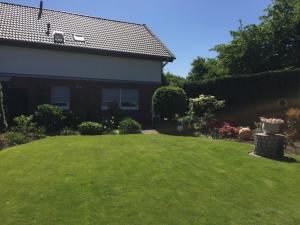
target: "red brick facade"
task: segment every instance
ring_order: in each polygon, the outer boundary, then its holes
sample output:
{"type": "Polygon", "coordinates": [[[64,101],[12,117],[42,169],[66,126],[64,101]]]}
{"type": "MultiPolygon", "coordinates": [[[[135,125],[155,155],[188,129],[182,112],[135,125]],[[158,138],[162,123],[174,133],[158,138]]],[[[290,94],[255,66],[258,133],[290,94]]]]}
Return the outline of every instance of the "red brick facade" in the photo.
{"type": "MultiPolygon", "coordinates": [[[[65,86],[70,87],[70,109],[75,113],[79,114],[84,120],[100,120],[104,112],[101,108],[102,94],[102,88],[113,88],[136,89],[139,93],[139,110],[132,110],[124,111],[124,114],[130,116],[143,123],[149,123],[151,120],[151,99],[154,92],[159,86],[159,84],[146,83],[116,82],[112,82],[88,80],[55,79],[49,78],[14,77],[6,84],[6,88],[17,91],[18,90],[22,90],[26,97],[27,112],[31,113],[35,110],[37,105],[47,103],[51,103],[51,87],[56,86],[65,86]]],[[[14,104],[19,104],[17,99],[14,104]]]]}

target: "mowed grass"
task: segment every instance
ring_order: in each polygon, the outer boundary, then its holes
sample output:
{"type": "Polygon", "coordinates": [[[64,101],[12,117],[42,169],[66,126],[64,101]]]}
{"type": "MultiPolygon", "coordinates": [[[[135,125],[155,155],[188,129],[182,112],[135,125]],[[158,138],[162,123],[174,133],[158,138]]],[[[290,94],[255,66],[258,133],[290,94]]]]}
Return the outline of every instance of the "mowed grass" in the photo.
{"type": "Polygon", "coordinates": [[[147,224],[162,225],[190,225],[194,224],[217,225],[265,225],[295,225],[300,224],[300,163],[286,163],[248,156],[248,152],[253,149],[253,145],[203,138],[179,137],[160,135],[145,135],[87,137],[78,136],[66,137],[53,137],[5,150],[0,152],[0,225],[96,225],[100,224],[141,225],[147,224]]]}

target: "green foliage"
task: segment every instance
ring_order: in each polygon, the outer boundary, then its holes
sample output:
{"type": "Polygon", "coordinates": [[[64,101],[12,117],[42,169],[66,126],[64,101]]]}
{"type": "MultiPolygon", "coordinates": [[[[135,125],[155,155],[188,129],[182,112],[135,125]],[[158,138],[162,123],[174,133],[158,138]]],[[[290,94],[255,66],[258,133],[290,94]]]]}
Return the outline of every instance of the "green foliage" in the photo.
{"type": "Polygon", "coordinates": [[[55,106],[46,104],[44,104],[38,106],[34,116],[34,120],[37,124],[38,126],[45,127],[46,131],[50,133],[59,133],[62,128],[64,119],[65,119],[64,115],[62,110],[55,106]]]}
{"type": "Polygon", "coordinates": [[[178,87],[182,88],[184,84],[186,81],[186,79],[184,77],[178,76],[169,72],[165,73],[167,74],[163,74],[164,79],[163,86],[171,86],[178,87]]]}
{"type": "Polygon", "coordinates": [[[20,115],[22,116],[15,117],[13,120],[13,126],[11,127],[11,131],[16,132],[20,132],[24,134],[25,136],[29,138],[29,140],[36,139],[44,138],[45,136],[46,131],[45,128],[41,127],[38,127],[36,123],[33,122],[33,118],[32,114],[31,116],[20,115]]]}
{"type": "Polygon", "coordinates": [[[199,97],[192,99],[190,99],[189,108],[189,109],[185,116],[175,118],[177,119],[177,120],[185,129],[198,131],[203,134],[210,135],[213,133],[215,123],[216,119],[216,113],[220,111],[225,105],[225,101],[221,101],[217,100],[214,96],[210,96],[200,95],[199,97]]]}
{"type": "Polygon", "coordinates": [[[35,125],[32,120],[32,116],[29,116],[21,115],[19,116],[14,118],[11,130],[17,132],[23,132],[21,133],[26,134],[28,133],[32,130],[35,125]]]}
{"type": "Polygon", "coordinates": [[[4,104],[3,89],[1,81],[0,84],[0,132],[2,132],[6,130],[8,126],[6,119],[6,114],[4,108],[4,104]]]}
{"type": "Polygon", "coordinates": [[[136,121],[131,118],[125,118],[124,120],[120,122],[119,128],[120,134],[133,134],[140,133],[142,128],[141,129],[141,125],[136,121]]]}
{"type": "Polygon", "coordinates": [[[61,136],[65,136],[78,135],[78,133],[74,130],[73,129],[68,127],[64,127],[61,131],[60,134],[61,136]]]}
{"type": "Polygon", "coordinates": [[[115,121],[114,117],[110,118],[112,119],[107,119],[102,121],[104,131],[109,133],[118,128],[119,123],[115,121]]]}
{"type": "Polygon", "coordinates": [[[300,85],[300,70],[286,70],[284,71],[270,72],[230,77],[225,77],[202,81],[194,82],[188,82],[184,85],[184,89],[188,96],[193,98],[203,94],[216,96],[216,98],[226,100],[226,107],[246,105],[251,103],[260,102],[266,100],[278,99],[289,96],[289,95],[298,94],[300,85]]]}
{"type": "Polygon", "coordinates": [[[5,139],[6,139],[8,144],[11,145],[16,145],[23,144],[29,142],[30,139],[23,133],[21,132],[9,132],[5,133],[5,139]]]}
{"type": "Polygon", "coordinates": [[[103,128],[102,124],[95,122],[84,122],[79,125],[79,131],[81,135],[98,135],[102,134],[103,130],[103,128]]]}
{"type": "Polygon", "coordinates": [[[214,128],[216,118],[216,113],[222,109],[225,105],[225,101],[220,101],[215,98],[215,96],[210,96],[200,95],[199,97],[192,99],[190,99],[189,110],[188,115],[189,115],[193,118],[194,124],[194,129],[201,132],[205,134],[210,133],[211,133],[214,128]]]}
{"type": "Polygon", "coordinates": [[[202,80],[204,77],[208,72],[208,68],[206,64],[206,59],[204,58],[198,57],[191,63],[192,68],[187,78],[190,81],[202,80]]]}
{"type": "Polygon", "coordinates": [[[63,111],[63,114],[64,118],[62,122],[62,127],[67,127],[73,129],[73,130],[78,128],[79,123],[80,125],[80,120],[79,116],[75,113],[71,111],[63,111]]]}
{"type": "Polygon", "coordinates": [[[217,77],[224,76],[229,72],[221,65],[219,60],[210,58],[206,59],[205,58],[197,57],[192,63],[192,68],[190,72],[187,77],[188,82],[189,81],[197,81],[201,80],[210,79],[217,77]]]}
{"type": "Polygon", "coordinates": [[[161,117],[166,118],[170,120],[174,119],[176,114],[180,115],[184,114],[187,108],[188,102],[187,97],[183,89],[176,87],[167,86],[159,88],[155,91],[155,92],[152,99],[152,106],[154,111],[158,113],[160,113],[161,117]]]}
{"type": "Polygon", "coordinates": [[[106,120],[113,120],[114,122],[114,127],[112,128],[116,129],[118,125],[123,118],[123,114],[121,109],[120,108],[118,103],[114,102],[108,105],[108,109],[105,112],[105,116],[106,120]]]}
{"type": "Polygon", "coordinates": [[[241,24],[238,30],[231,32],[232,40],[229,44],[221,44],[214,47],[214,50],[218,52],[218,59],[223,67],[227,69],[230,74],[244,74],[261,72],[266,71],[271,71],[290,68],[300,68],[300,62],[300,1],[296,0],[274,0],[272,5],[271,5],[265,10],[267,15],[260,17],[260,23],[257,25],[253,24],[245,26],[241,24]]]}
{"type": "Polygon", "coordinates": [[[222,109],[225,105],[225,101],[221,101],[217,100],[215,96],[209,96],[201,95],[197,98],[190,99],[190,105],[189,109],[192,115],[199,118],[200,117],[204,117],[208,115],[215,115],[216,112],[222,109]]]}

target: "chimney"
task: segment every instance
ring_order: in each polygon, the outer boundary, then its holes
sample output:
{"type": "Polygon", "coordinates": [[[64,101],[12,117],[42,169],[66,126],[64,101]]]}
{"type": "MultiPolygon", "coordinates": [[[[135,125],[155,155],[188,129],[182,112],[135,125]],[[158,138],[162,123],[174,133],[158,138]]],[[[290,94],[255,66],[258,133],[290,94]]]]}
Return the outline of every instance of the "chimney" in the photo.
{"type": "Polygon", "coordinates": [[[41,19],[43,11],[43,0],[40,1],[40,6],[39,10],[38,19],[41,19]]]}
{"type": "Polygon", "coordinates": [[[46,33],[49,37],[50,34],[50,32],[51,24],[49,23],[47,23],[47,29],[46,33]]]}

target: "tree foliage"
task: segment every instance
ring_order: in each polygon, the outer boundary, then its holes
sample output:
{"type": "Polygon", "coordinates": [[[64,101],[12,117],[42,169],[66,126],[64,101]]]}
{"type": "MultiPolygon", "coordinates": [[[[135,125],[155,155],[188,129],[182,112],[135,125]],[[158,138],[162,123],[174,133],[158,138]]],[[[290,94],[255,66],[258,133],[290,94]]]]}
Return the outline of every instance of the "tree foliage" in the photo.
{"type": "Polygon", "coordinates": [[[211,58],[207,58],[207,59],[199,57],[198,57],[191,63],[192,68],[190,72],[187,77],[188,82],[189,81],[195,81],[209,79],[226,75],[227,73],[226,69],[221,65],[219,60],[211,58]]]}
{"type": "Polygon", "coordinates": [[[214,47],[214,50],[219,54],[217,58],[224,69],[228,70],[229,74],[243,74],[291,68],[300,68],[300,0],[274,0],[272,4],[265,10],[266,14],[260,18],[260,23],[257,25],[253,24],[245,26],[241,25],[237,31],[231,31],[232,41],[228,44],[221,44],[214,47]]]}
{"type": "Polygon", "coordinates": [[[163,86],[171,86],[178,87],[182,88],[183,86],[186,81],[186,79],[185,78],[171,73],[172,72],[166,72],[168,73],[163,73],[163,78],[162,80],[163,86]]]}
{"type": "Polygon", "coordinates": [[[265,15],[261,16],[258,24],[252,24],[244,26],[241,20],[238,30],[230,32],[232,39],[229,43],[216,45],[212,50],[216,51],[219,55],[214,59],[207,59],[199,57],[192,62],[192,68],[188,76],[188,81],[195,81],[208,79],[228,75],[248,74],[269,71],[300,68],[300,0],[273,0],[272,4],[265,9],[265,15]]]}

